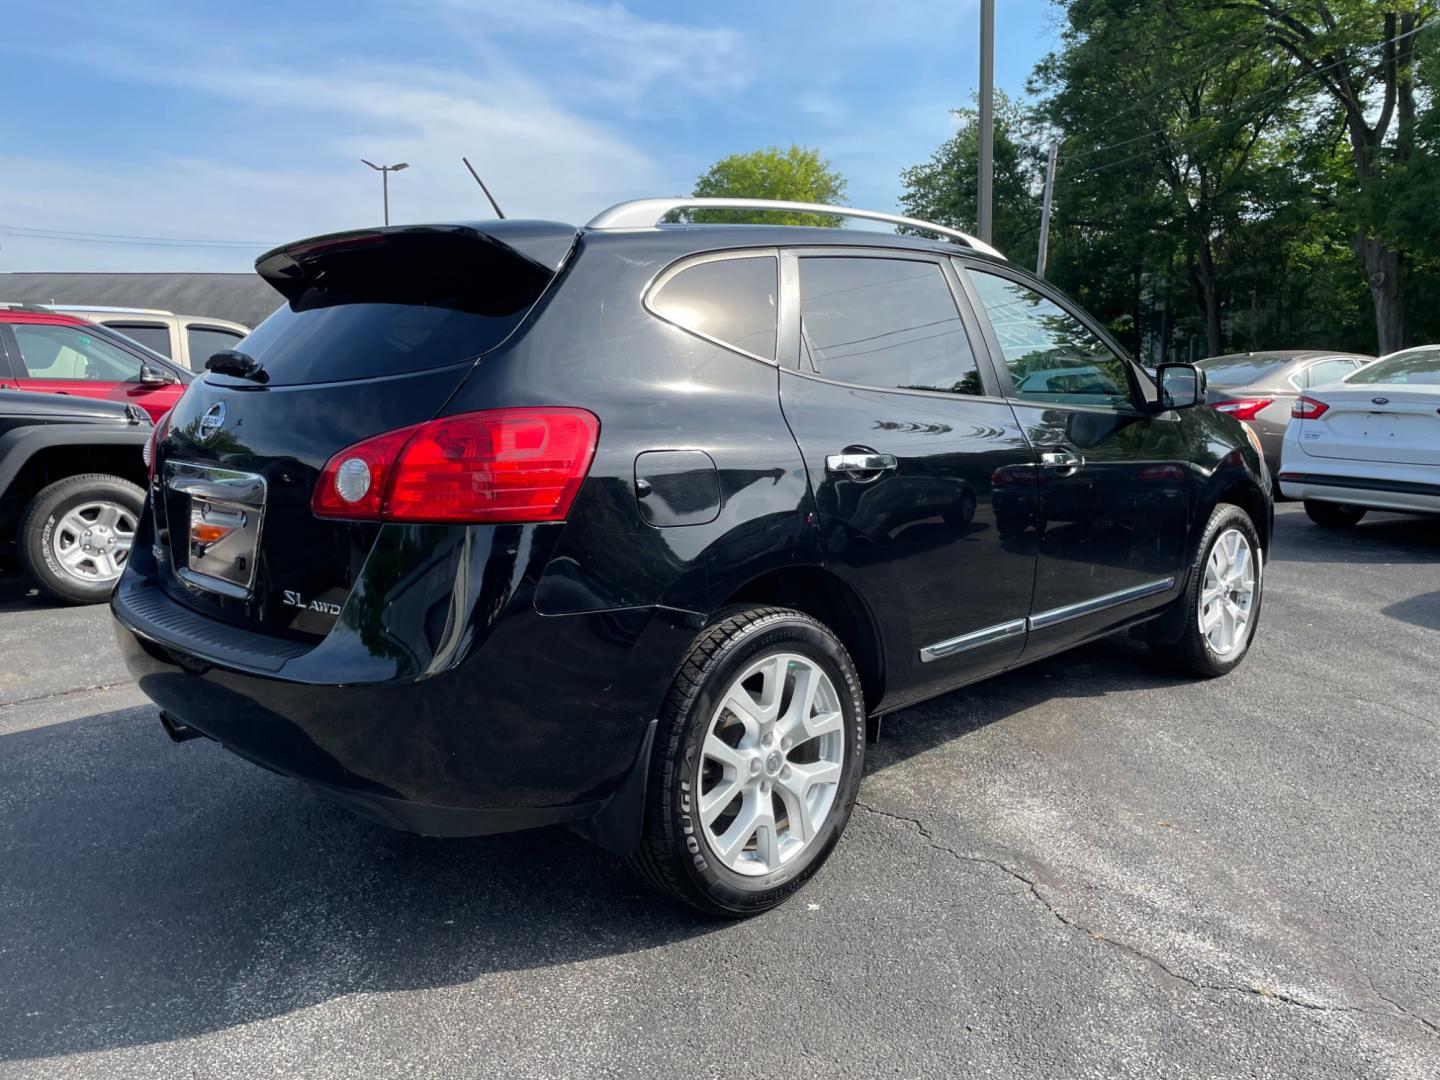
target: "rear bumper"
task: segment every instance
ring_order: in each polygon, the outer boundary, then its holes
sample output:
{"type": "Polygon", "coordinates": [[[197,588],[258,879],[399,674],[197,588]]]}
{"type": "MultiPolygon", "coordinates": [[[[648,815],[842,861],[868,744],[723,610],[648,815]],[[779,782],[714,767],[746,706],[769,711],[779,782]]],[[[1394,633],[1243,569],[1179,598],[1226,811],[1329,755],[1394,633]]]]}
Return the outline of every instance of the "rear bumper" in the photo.
{"type": "MultiPolygon", "coordinates": [[[[454,575],[401,576],[385,591],[381,573],[367,570],[328,637],[312,648],[277,642],[197,615],[164,592],[142,546],[111,600],[118,641],[131,675],[163,711],[241,756],[274,771],[308,781],[327,794],[388,825],[432,835],[475,835],[563,822],[610,821],[638,771],[642,784],[653,718],[697,625],[690,614],[657,607],[546,617],[534,611],[533,590],[539,556],[520,564],[531,538],[497,544],[472,534],[496,528],[435,526],[456,533],[454,575]],[[367,588],[384,592],[381,603],[363,603],[367,588]]],[[[627,836],[596,836],[605,845],[624,850],[627,836]]]]}
{"type": "Polygon", "coordinates": [[[1435,476],[1438,470],[1421,466],[1396,466],[1392,475],[1382,478],[1356,475],[1352,472],[1339,472],[1287,469],[1280,478],[1280,489],[1286,497],[1341,503],[1375,509],[1422,513],[1440,513],[1440,479],[1435,476]]]}

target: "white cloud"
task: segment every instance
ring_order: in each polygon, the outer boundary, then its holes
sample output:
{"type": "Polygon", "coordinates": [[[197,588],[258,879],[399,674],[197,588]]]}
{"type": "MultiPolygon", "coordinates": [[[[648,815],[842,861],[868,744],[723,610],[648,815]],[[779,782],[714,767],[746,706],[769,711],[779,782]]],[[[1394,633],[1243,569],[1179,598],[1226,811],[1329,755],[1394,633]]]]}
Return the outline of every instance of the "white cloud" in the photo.
{"type": "MultiPolygon", "coordinates": [[[[556,97],[553,88],[521,70],[478,31],[470,47],[474,65],[383,66],[336,59],[327,64],[267,63],[257,45],[230,39],[221,57],[205,27],[169,26],[169,34],[193,37],[192,65],[134,63],[110,41],[71,41],[52,57],[125,81],[172,87],[212,106],[216,143],[238,149],[234,159],[161,157],[97,167],[81,158],[10,157],[0,197],[0,223],[58,230],[168,237],[253,238],[266,244],[376,222],[380,215],[380,179],[358,159],[409,161],[411,169],[391,178],[391,221],[460,219],[490,216],[488,205],[459,160],[468,154],[509,216],[582,221],[612,202],[677,186],[636,143],[556,97]]],[[[600,7],[567,0],[542,0],[521,11],[473,0],[439,0],[452,20],[482,22],[497,31],[586,40],[582,49],[589,97],[635,101],[649,92],[708,94],[737,83],[721,58],[733,51],[735,34],[643,19],[617,6],[600,7]]],[[[131,266],[218,269],[244,269],[253,253],[237,249],[85,244],[0,236],[0,269],[57,269],[131,266]]]]}

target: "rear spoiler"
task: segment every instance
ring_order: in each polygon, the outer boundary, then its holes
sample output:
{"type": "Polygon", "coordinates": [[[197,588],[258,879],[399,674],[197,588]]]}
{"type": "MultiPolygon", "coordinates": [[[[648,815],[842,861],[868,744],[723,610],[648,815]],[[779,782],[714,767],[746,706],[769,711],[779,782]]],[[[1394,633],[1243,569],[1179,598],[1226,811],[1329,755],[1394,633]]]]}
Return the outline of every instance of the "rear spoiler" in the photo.
{"type": "Polygon", "coordinates": [[[572,226],[554,222],[503,220],[483,223],[399,226],[337,233],[298,241],[269,251],[256,260],[256,271],[297,310],[347,303],[396,303],[447,306],[486,315],[507,315],[530,305],[561,270],[580,233],[572,226]]]}

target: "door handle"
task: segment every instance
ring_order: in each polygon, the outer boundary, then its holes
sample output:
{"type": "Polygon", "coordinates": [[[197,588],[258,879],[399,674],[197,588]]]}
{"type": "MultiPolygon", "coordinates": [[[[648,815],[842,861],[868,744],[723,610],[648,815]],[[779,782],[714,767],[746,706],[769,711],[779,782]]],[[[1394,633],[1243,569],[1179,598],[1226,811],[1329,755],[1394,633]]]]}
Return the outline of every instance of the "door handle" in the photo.
{"type": "Polygon", "coordinates": [[[1056,470],[1062,476],[1070,476],[1077,472],[1084,464],[1084,458],[1066,450],[1046,451],[1040,454],[1040,462],[1043,467],[1056,470]]]}
{"type": "Polygon", "coordinates": [[[839,454],[829,455],[826,459],[826,471],[834,473],[874,473],[893,470],[898,466],[895,455],[861,452],[848,452],[839,454]]]}

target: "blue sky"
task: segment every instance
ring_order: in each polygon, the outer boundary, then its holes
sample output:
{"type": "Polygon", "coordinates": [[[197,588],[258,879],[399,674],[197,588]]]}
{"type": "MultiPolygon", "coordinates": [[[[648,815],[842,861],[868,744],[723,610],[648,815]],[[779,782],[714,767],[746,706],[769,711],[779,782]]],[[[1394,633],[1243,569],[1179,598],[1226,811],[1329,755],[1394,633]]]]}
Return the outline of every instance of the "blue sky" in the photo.
{"type": "MultiPolygon", "coordinates": [[[[720,156],[772,144],[817,146],[848,177],[850,204],[888,210],[897,204],[900,169],[923,160],[955,129],[948,108],[967,102],[977,83],[978,2],[745,2],[705,7],[593,0],[385,0],[381,2],[113,3],[19,3],[8,11],[0,57],[0,270],[243,270],[271,243],[379,222],[379,179],[358,160],[409,161],[411,169],[393,178],[390,209],[395,222],[490,216],[459,158],[469,154],[508,215],[582,222],[605,205],[634,196],[688,193],[696,176],[720,156]],[[211,246],[140,244],[117,236],[239,242],[211,246]],[[90,235],[91,243],[32,235],[40,231],[90,235]]],[[[1049,0],[1000,0],[997,18],[997,84],[1018,94],[1035,62],[1054,45],[1055,15],[1049,0]]]]}

